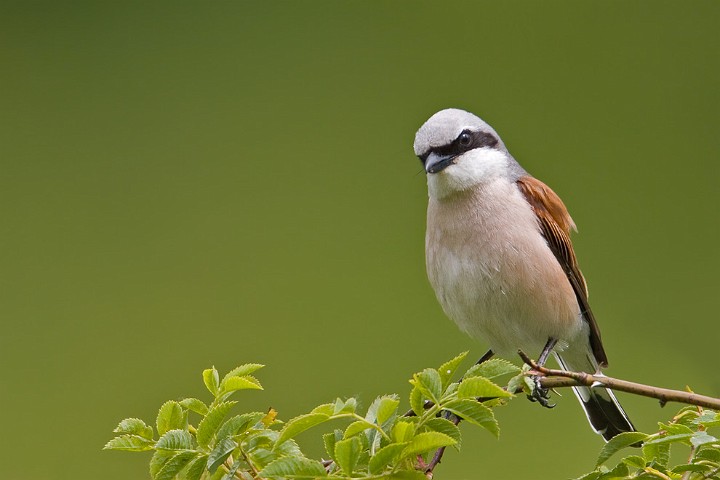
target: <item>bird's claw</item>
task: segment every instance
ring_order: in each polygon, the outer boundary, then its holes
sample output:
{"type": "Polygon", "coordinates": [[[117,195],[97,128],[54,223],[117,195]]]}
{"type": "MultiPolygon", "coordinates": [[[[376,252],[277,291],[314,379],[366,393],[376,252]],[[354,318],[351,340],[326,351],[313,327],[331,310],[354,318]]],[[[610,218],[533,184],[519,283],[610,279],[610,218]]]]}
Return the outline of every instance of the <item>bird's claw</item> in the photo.
{"type": "Polygon", "coordinates": [[[557,405],[554,403],[550,403],[550,390],[542,387],[539,380],[539,377],[535,376],[531,376],[530,378],[533,384],[532,392],[526,397],[533,402],[537,402],[541,405],[546,408],[553,408],[557,405]]]}

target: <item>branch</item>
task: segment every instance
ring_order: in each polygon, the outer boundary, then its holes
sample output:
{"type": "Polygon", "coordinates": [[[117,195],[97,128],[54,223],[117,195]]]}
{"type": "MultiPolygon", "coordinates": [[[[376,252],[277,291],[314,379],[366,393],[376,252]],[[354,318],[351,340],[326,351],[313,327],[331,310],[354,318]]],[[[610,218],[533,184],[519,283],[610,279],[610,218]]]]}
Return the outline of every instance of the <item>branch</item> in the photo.
{"type": "Polygon", "coordinates": [[[621,391],[647,397],[658,399],[662,407],[669,402],[676,402],[699,406],[716,410],[720,410],[720,399],[702,395],[691,392],[662,388],[618,379],[602,375],[551,369],[538,365],[523,352],[517,351],[523,361],[533,369],[533,374],[537,374],[540,378],[540,383],[543,388],[553,388],[579,386],[585,386],[590,387],[603,386],[617,391],[621,391]]]}

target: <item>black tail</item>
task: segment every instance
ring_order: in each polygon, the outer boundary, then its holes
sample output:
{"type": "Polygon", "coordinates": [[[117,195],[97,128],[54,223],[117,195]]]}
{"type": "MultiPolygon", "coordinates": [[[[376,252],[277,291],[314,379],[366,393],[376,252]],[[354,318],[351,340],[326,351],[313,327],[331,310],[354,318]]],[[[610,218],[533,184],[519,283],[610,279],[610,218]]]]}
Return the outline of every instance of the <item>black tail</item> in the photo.
{"type": "MultiPolygon", "coordinates": [[[[603,387],[573,387],[573,391],[580,402],[593,429],[607,441],[620,433],[635,431],[635,428],[611,390],[603,387]]],[[[562,357],[556,353],[556,358],[562,369],[571,371],[588,371],[593,372],[597,369],[597,365],[588,365],[588,369],[583,368],[575,370],[568,365],[562,357]]]]}

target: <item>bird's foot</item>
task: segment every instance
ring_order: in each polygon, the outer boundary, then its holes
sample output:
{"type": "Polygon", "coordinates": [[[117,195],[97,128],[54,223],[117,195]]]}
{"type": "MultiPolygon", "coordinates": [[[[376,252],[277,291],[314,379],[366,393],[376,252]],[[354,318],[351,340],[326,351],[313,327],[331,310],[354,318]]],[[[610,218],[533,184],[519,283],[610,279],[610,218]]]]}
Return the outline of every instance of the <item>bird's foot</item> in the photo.
{"type": "Polygon", "coordinates": [[[554,403],[550,403],[550,390],[542,387],[538,376],[530,376],[529,378],[533,385],[532,392],[526,396],[531,402],[537,402],[541,405],[546,408],[553,408],[557,405],[554,403]]]}

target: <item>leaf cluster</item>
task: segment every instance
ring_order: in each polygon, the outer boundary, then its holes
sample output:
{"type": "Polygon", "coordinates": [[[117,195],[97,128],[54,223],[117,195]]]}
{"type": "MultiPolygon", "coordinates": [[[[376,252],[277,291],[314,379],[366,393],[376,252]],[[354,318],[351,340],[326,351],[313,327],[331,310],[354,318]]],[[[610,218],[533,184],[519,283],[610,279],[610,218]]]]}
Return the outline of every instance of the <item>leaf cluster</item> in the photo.
{"type": "Polygon", "coordinates": [[[605,444],[598,457],[595,470],[577,479],[584,480],[637,479],[720,480],[720,440],[709,432],[720,428],[720,413],[699,407],[686,406],[667,423],[660,422],[657,433],[628,432],[618,435],[605,444]],[[690,450],[683,462],[671,466],[671,450],[690,450]],[[611,469],[604,464],[616,453],[623,450],[630,453],[611,469]]]}
{"type": "Polygon", "coordinates": [[[311,479],[317,478],[399,480],[425,479],[425,471],[436,450],[447,447],[460,448],[462,437],[458,424],[461,419],[486,430],[497,437],[499,430],[492,408],[505,403],[513,395],[492,381],[495,377],[519,373],[519,368],[504,360],[496,359],[472,367],[463,374],[462,381],[453,381],[467,353],[463,353],[435,369],[428,367],[411,378],[410,411],[399,414],[400,401],[397,395],[379,396],[361,414],[356,398],[340,399],[320,405],[309,412],[285,422],[278,420],[276,412],[248,412],[230,416],[231,410],[238,402],[228,399],[238,391],[263,389],[261,384],[252,374],[263,366],[258,364],[240,365],[221,378],[215,368],[203,371],[203,380],[213,399],[208,405],[196,397],[166,402],[160,407],[154,427],[137,418],[123,419],[114,431],[118,435],[105,445],[105,449],[132,451],[154,451],[150,464],[150,475],[154,480],[311,479]],[[333,426],[322,436],[328,460],[316,460],[305,457],[295,439],[301,432],[332,422],[333,426]],[[191,415],[200,420],[191,423],[191,415]]]}

